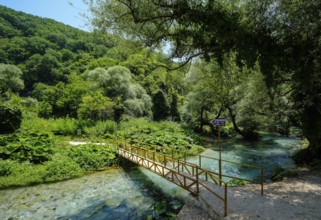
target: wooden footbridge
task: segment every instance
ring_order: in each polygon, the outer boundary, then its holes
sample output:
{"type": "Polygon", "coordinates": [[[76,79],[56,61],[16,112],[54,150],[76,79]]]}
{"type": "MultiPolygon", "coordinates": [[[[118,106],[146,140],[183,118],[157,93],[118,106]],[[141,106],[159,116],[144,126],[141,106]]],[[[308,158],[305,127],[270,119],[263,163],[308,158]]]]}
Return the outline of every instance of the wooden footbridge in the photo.
{"type": "MultiPolygon", "coordinates": [[[[228,206],[228,195],[227,197],[228,186],[227,182],[223,181],[222,177],[243,180],[253,183],[261,184],[261,193],[263,196],[263,172],[262,168],[259,168],[261,175],[260,180],[253,180],[230,176],[219,173],[203,168],[201,161],[204,156],[199,156],[199,164],[197,165],[186,161],[186,156],[182,159],[174,158],[174,153],[172,152],[171,156],[158,152],[135,146],[120,143],[117,149],[118,155],[131,161],[165,178],[175,184],[187,190],[196,196],[200,196],[201,191],[211,195],[220,201],[221,205],[218,205],[224,209],[224,216],[227,216],[228,206]]],[[[219,161],[224,162],[234,163],[241,166],[251,167],[257,169],[256,167],[224,160],[219,161]]],[[[207,159],[218,160],[214,158],[206,157],[207,159]]]]}

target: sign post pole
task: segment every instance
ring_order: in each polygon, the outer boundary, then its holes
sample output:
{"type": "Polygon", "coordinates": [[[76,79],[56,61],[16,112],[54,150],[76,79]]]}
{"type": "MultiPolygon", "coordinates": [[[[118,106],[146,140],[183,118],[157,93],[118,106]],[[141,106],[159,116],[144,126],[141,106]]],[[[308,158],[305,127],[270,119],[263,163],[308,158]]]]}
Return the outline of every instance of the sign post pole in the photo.
{"type": "Polygon", "coordinates": [[[225,126],[225,118],[217,118],[212,121],[212,123],[213,125],[218,127],[218,132],[217,136],[218,134],[217,142],[219,149],[219,184],[221,187],[222,183],[222,157],[221,152],[222,150],[220,142],[220,126],[225,126]]]}
{"type": "Polygon", "coordinates": [[[222,163],[221,158],[222,160],[221,155],[221,150],[222,152],[220,141],[220,127],[218,127],[218,138],[217,142],[218,140],[219,152],[219,180],[220,178],[219,183],[220,187],[222,184],[221,179],[222,181],[222,163]]]}

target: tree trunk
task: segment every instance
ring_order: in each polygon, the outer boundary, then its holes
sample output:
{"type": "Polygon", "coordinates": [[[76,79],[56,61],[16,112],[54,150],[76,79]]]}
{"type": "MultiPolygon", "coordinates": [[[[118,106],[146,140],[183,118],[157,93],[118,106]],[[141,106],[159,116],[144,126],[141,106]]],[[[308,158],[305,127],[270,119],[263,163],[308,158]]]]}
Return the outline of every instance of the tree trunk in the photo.
{"type": "Polygon", "coordinates": [[[315,159],[321,159],[321,132],[320,134],[321,128],[321,114],[319,110],[317,105],[312,105],[307,107],[303,110],[302,117],[302,130],[304,135],[307,139],[309,141],[309,145],[308,148],[302,150],[297,153],[294,157],[295,161],[299,163],[305,163],[309,164],[315,159]]]}
{"type": "Polygon", "coordinates": [[[236,121],[236,114],[234,114],[232,108],[230,106],[226,106],[227,110],[228,108],[229,114],[230,115],[234,130],[239,134],[245,139],[250,140],[256,140],[258,138],[258,134],[255,132],[246,132],[240,129],[237,124],[236,121]]]}

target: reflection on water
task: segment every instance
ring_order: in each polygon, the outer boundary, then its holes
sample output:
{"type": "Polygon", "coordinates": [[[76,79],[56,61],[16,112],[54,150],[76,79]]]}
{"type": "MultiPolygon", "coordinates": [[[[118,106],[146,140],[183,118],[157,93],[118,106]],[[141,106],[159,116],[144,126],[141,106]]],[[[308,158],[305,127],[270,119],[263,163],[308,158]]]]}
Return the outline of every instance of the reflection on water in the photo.
{"type": "MultiPolygon", "coordinates": [[[[240,138],[229,139],[221,141],[222,153],[222,159],[241,163],[250,164],[256,166],[260,166],[264,168],[264,174],[266,177],[270,176],[272,169],[276,167],[293,168],[296,166],[290,156],[297,150],[300,149],[300,144],[297,139],[281,137],[275,137],[267,136],[258,141],[246,141],[240,138]]],[[[258,179],[260,172],[257,170],[239,166],[226,162],[222,162],[222,172],[229,175],[253,179],[258,179]]],[[[213,140],[207,144],[207,150],[200,155],[211,157],[219,158],[218,149],[219,149],[217,143],[213,140]]],[[[201,162],[203,167],[207,168],[216,172],[218,172],[218,161],[202,158],[201,162]]],[[[188,161],[199,164],[199,157],[194,157],[188,161]]]]}
{"type": "Polygon", "coordinates": [[[80,178],[57,183],[40,185],[22,188],[5,190],[0,191],[0,219],[98,219],[143,219],[152,218],[161,219],[165,218],[170,219],[174,218],[181,208],[183,204],[183,199],[187,194],[183,190],[176,186],[145,170],[142,173],[141,168],[133,167],[129,169],[115,168],[85,176],[80,178]],[[164,189],[165,193],[161,190],[164,189]]]}

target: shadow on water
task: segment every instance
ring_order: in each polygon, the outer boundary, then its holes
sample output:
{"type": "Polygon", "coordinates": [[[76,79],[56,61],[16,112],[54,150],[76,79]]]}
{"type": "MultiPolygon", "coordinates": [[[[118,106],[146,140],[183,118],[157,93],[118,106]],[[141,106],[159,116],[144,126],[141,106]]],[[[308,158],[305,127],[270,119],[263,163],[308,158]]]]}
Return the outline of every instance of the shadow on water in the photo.
{"type": "Polygon", "coordinates": [[[122,178],[126,180],[124,184],[127,182],[133,184],[131,187],[135,190],[139,191],[139,195],[131,196],[133,195],[127,195],[123,192],[118,192],[111,198],[88,202],[90,205],[71,216],[60,218],[58,219],[70,219],[74,220],[83,219],[94,219],[98,220],[103,219],[119,219],[123,220],[132,219],[174,219],[184,204],[183,200],[184,194],[181,193],[182,189],[177,189],[177,186],[172,187],[168,186],[167,180],[161,180],[161,177],[153,176],[157,174],[150,173],[146,170],[141,170],[144,168],[139,168],[137,165],[123,159],[121,159],[120,167],[117,168],[122,178]],[[118,197],[117,202],[113,201],[118,197]]]}

